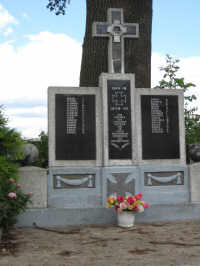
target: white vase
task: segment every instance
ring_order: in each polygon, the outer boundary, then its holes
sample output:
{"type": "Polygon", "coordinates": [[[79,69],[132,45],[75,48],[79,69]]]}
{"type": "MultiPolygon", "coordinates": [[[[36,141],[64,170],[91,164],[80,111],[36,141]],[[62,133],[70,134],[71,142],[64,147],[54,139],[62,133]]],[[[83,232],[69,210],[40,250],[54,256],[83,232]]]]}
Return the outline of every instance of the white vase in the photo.
{"type": "Polygon", "coordinates": [[[122,227],[133,227],[135,223],[135,215],[132,211],[128,212],[130,211],[123,211],[121,212],[117,212],[117,221],[119,226],[122,227]]]}

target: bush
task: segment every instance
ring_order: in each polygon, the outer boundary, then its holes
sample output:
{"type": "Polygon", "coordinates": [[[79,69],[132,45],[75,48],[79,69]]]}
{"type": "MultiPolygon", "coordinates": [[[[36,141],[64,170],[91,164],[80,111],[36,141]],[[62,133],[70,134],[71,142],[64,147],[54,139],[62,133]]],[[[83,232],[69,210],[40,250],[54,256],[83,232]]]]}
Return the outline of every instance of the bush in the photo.
{"type": "Polygon", "coordinates": [[[12,226],[16,224],[17,220],[17,216],[26,209],[27,203],[30,202],[31,193],[27,194],[23,193],[21,189],[21,185],[17,182],[18,177],[17,174],[17,170],[18,168],[16,164],[9,162],[6,158],[1,156],[0,159],[0,228],[2,228],[3,232],[3,233],[7,233],[12,226]]]}
{"type": "Polygon", "coordinates": [[[22,192],[20,184],[18,184],[18,165],[14,162],[22,158],[21,145],[24,143],[19,133],[14,130],[15,129],[10,129],[7,125],[8,120],[5,117],[3,113],[3,108],[4,107],[0,106],[0,228],[2,228],[4,233],[8,232],[9,228],[13,226],[17,221],[17,216],[23,211],[25,211],[27,204],[30,200],[31,195],[22,192]]]}

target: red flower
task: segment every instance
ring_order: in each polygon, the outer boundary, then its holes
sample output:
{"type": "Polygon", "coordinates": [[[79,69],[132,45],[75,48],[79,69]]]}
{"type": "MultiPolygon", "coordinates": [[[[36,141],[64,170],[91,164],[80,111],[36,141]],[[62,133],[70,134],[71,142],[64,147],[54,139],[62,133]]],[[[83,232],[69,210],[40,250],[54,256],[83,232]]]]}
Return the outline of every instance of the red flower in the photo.
{"type": "Polygon", "coordinates": [[[117,202],[120,203],[124,201],[124,197],[119,195],[117,195],[117,202]]]}
{"type": "Polygon", "coordinates": [[[135,211],[138,211],[139,210],[138,206],[137,206],[133,207],[134,212],[135,211]]]}
{"type": "Polygon", "coordinates": [[[132,197],[128,197],[127,200],[127,201],[129,204],[133,204],[135,201],[136,200],[132,197]]]}
{"type": "Polygon", "coordinates": [[[117,211],[119,207],[120,206],[116,205],[114,206],[115,210],[116,211],[117,211]]]}

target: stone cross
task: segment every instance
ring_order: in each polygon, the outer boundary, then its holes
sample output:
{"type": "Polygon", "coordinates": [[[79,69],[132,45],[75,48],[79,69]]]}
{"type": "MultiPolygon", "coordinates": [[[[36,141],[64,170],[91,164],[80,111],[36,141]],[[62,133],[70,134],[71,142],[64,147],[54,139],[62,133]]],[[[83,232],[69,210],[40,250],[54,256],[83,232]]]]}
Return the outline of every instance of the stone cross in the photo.
{"type": "Polygon", "coordinates": [[[124,23],[123,13],[123,9],[113,8],[109,8],[108,11],[108,22],[94,22],[93,25],[93,36],[96,37],[109,37],[108,58],[108,72],[111,73],[123,73],[125,72],[124,61],[124,39],[127,38],[138,38],[139,36],[139,24],[135,23],[124,23]]]}

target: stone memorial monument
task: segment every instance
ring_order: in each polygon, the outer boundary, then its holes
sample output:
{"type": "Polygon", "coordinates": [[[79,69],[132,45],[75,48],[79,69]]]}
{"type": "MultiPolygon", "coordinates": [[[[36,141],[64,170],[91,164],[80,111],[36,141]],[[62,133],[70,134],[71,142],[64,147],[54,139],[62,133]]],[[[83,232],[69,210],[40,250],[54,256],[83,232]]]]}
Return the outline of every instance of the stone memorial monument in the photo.
{"type": "Polygon", "coordinates": [[[185,147],[183,97],[183,91],[177,90],[145,89],[135,88],[135,73],[124,74],[124,38],[139,38],[139,25],[135,23],[124,23],[123,9],[117,8],[109,8],[106,22],[93,22],[93,38],[109,37],[108,52],[108,73],[102,73],[99,78],[99,87],[88,88],[50,87],[48,91],[49,97],[49,162],[48,203],[50,207],[75,209],[80,208],[104,208],[106,199],[109,195],[131,195],[142,191],[145,200],[152,204],[177,203],[183,203],[189,200],[187,168],[185,162],[185,147]]]}
{"type": "MultiPolygon", "coordinates": [[[[146,222],[192,218],[199,218],[200,208],[195,204],[200,201],[198,192],[199,184],[197,172],[200,164],[190,167],[190,183],[188,176],[188,168],[186,164],[185,147],[184,106],[184,95],[182,90],[140,88],[136,88],[135,83],[136,78],[134,73],[125,73],[125,50],[124,39],[129,38],[140,38],[140,30],[143,26],[136,23],[125,23],[123,8],[109,8],[107,12],[107,21],[94,21],[92,28],[93,37],[97,41],[103,38],[109,38],[108,45],[108,73],[100,73],[98,87],[48,87],[48,124],[49,146],[49,167],[48,182],[47,201],[41,197],[42,205],[37,201],[33,210],[23,215],[20,221],[20,225],[30,225],[34,222],[44,226],[59,226],[85,224],[103,224],[116,222],[116,217],[113,211],[105,209],[107,197],[120,194],[126,196],[142,192],[144,201],[150,203],[151,207],[144,213],[137,217],[138,221],[146,222]],[[47,206],[46,209],[35,209],[42,206],[47,206]]],[[[45,185],[45,178],[41,186],[45,185]]],[[[36,191],[39,186],[35,186],[36,191]]]]}

